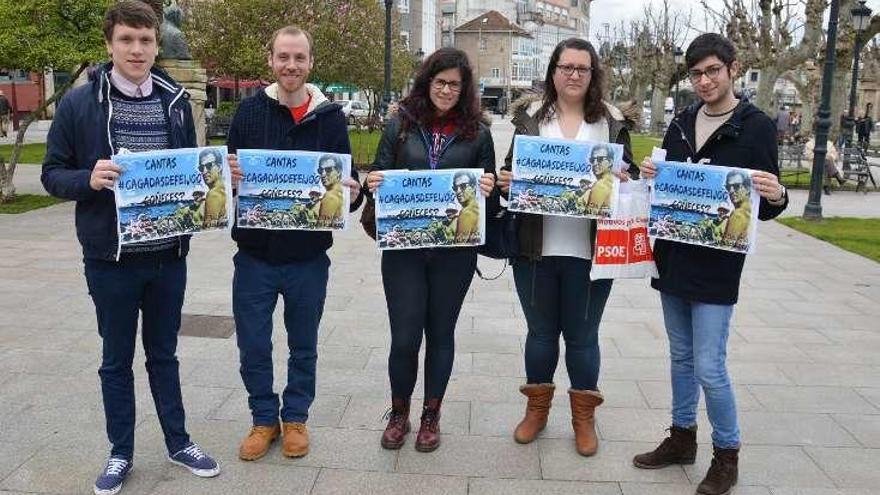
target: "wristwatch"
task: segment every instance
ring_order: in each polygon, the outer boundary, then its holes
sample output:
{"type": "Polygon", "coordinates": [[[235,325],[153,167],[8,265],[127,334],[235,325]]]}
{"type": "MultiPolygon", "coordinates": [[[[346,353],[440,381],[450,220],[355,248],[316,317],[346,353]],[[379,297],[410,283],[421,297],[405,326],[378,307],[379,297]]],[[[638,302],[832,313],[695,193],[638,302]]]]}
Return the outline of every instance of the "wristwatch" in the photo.
{"type": "Polygon", "coordinates": [[[779,199],[773,200],[769,200],[768,198],[768,202],[775,205],[782,204],[784,201],[787,195],[787,190],[784,185],[780,183],[780,187],[781,193],[779,199]]]}

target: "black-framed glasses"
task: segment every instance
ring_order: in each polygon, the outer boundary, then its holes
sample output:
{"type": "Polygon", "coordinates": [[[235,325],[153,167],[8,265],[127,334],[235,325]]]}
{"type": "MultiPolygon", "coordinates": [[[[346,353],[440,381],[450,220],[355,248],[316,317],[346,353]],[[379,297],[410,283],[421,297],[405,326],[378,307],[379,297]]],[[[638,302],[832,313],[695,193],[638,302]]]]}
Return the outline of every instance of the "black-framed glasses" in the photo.
{"type": "Polygon", "coordinates": [[[448,88],[451,92],[456,93],[460,92],[462,89],[462,85],[461,81],[449,81],[442,79],[438,78],[434,78],[431,82],[432,87],[437,91],[441,91],[445,88],[448,88]]]}
{"type": "Polygon", "coordinates": [[[725,187],[729,191],[745,190],[746,189],[746,185],[744,183],[740,182],[735,182],[737,183],[727,183],[725,187]]]}
{"type": "Polygon", "coordinates": [[[332,166],[320,166],[318,167],[318,171],[319,175],[328,175],[332,172],[336,170],[336,167],[331,165],[332,166]]]}
{"type": "Polygon", "coordinates": [[[461,183],[455,184],[453,186],[453,191],[464,191],[472,187],[471,183],[469,182],[465,182],[461,183]]]}
{"type": "Polygon", "coordinates": [[[607,155],[597,155],[592,157],[592,161],[599,162],[605,161],[606,162],[610,162],[612,161],[611,156],[607,155]]]}
{"type": "Polygon", "coordinates": [[[208,170],[213,168],[218,167],[218,163],[214,160],[213,160],[205,162],[201,163],[200,162],[198,169],[200,172],[204,172],[208,170]]]}
{"type": "Polygon", "coordinates": [[[571,64],[565,64],[561,65],[557,64],[556,69],[560,71],[564,75],[568,77],[572,76],[576,71],[579,76],[584,77],[589,74],[595,69],[592,67],[578,66],[571,64]]]}
{"type": "Polygon", "coordinates": [[[692,69],[688,71],[689,80],[693,83],[698,83],[702,78],[704,74],[712,81],[716,80],[720,73],[722,68],[727,66],[724,64],[717,65],[711,66],[702,71],[696,69],[692,69]]]}

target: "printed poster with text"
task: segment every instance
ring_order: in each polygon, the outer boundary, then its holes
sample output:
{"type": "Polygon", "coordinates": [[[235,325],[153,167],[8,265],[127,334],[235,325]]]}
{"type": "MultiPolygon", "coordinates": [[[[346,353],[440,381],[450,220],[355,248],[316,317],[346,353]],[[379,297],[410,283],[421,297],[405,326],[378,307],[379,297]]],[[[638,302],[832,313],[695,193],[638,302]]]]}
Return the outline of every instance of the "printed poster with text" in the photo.
{"type": "Polygon", "coordinates": [[[485,244],[485,226],[486,222],[485,199],[478,188],[483,169],[444,169],[412,171],[396,170],[383,172],[384,178],[376,193],[376,215],[378,247],[383,250],[441,247],[477,246],[485,244]]]}
{"type": "Polygon", "coordinates": [[[350,199],[347,186],[343,185],[342,180],[351,176],[351,155],[319,152],[240,149],[237,154],[244,178],[239,183],[237,226],[241,228],[254,228],[278,230],[311,230],[315,231],[342,230],[346,228],[350,199]]]}
{"type": "Polygon", "coordinates": [[[528,213],[586,218],[612,218],[616,207],[620,181],[613,173],[623,169],[623,145],[616,144],[568,140],[517,135],[514,140],[512,176],[508,210],[528,213]]]}
{"type": "Polygon", "coordinates": [[[755,247],[758,220],[759,196],[753,185],[750,170],[704,164],[689,164],[677,162],[658,162],[651,198],[649,225],[649,235],[656,238],[743,253],[752,253],[755,247]]]}
{"type": "Polygon", "coordinates": [[[112,155],[111,161],[122,168],[115,190],[117,213],[118,236],[120,245],[229,228],[232,215],[231,177],[226,157],[226,146],[178,149],[112,155]]]}

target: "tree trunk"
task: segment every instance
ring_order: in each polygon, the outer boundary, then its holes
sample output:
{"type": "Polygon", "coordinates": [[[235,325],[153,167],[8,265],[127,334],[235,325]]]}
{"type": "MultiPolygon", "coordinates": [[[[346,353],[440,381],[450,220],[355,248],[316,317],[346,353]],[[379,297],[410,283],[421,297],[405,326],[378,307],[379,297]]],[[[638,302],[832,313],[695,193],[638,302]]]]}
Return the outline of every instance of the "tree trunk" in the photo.
{"type": "Polygon", "coordinates": [[[665,130],[665,104],[667,95],[667,91],[662,87],[655,85],[652,91],[651,104],[651,127],[650,131],[657,134],[662,135],[665,130]]]}
{"type": "Polygon", "coordinates": [[[17,132],[15,144],[8,164],[4,164],[0,163],[0,203],[8,202],[14,198],[15,194],[15,187],[13,181],[16,166],[20,157],[24,143],[24,138],[29,125],[45,112],[46,108],[57,100],[71,87],[73,83],[88,66],[88,62],[83,62],[73,74],[69,81],[56,91],[51,97],[47,99],[37,108],[25,117],[17,132]]]}
{"type": "Polygon", "coordinates": [[[774,67],[762,67],[761,70],[759,83],[757,91],[757,96],[755,104],[772,118],[776,115],[774,87],[779,76],[778,70],[774,67]]]}

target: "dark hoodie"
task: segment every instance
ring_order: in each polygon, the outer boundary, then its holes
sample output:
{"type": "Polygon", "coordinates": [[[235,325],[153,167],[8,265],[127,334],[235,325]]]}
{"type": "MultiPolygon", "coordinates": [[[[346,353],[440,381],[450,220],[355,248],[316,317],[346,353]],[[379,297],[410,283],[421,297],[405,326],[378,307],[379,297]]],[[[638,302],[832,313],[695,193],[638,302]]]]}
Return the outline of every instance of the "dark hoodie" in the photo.
{"type": "MultiPolygon", "coordinates": [[[[729,120],[712,134],[700,150],[695,150],[695,125],[702,103],[690,106],[673,119],[665,135],[662,147],[667,150],[667,160],[684,162],[689,160],[695,163],[706,158],[710,164],[766,171],[779,176],[775,123],[765,114],[749,102],[740,102],[729,120]]],[[[745,259],[743,254],[657,239],[653,251],[660,277],[652,280],[652,288],[687,300],[710,304],[731,305],[737,302],[741,274],[745,259]]],[[[784,203],[776,207],[762,197],[760,201],[759,216],[760,220],[769,220],[779,215],[788,205],[787,195],[784,203]]]]}
{"type": "MultiPolygon", "coordinates": [[[[316,151],[350,154],[351,150],[346,121],[339,105],[328,100],[318,88],[310,84],[305,85],[312,98],[306,114],[299,123],[295,123],[289,108],[278,101],[277,86],[273,84],[241,102],[229,129],[227,144],[230,153],[235,153],[239,149],[258,149],[316,151]]],[[[277,265],[311,259],[323,253],[332,246],[333,238],[331,232],[321,231],[242,229],[233,226],[232,236],[241,250],[269,264],[277,265]]],[[[351,211],[356,210],[362,199],[361,195],[350,206],[351,211]]],[[[351,176],[357,180],[357,171],[352,167],[351,176]]]]}
{"type": "MultiPolygon", "coordinates": [[[[92,170],[99,159],[109,159],[114,152],[110,132],[110,120],[112,116],[112,104],[109,97],[110,88],[109,73],[113,64],[100,65],[90,74],[88,84],[70,90],[59,103],[47,139],[47,152],[43,162],[41,180],[43,185],[52,196],[77,201],[75,215],[77,236],[81,244],[84,257],[91,259],[114,260],[118,257],[117,225],[114,192],[108,189],[94,191],[89,184],[92,170]]],[[[188,93],[159,68],[153,67],[151,71],[154,91],[158,92],[168,117],[170,149],[196,147],[196,137],[188,93]]],[[[189,236],[179,236],[179,256],[185,256],[189,248],[189,236]]]]}

